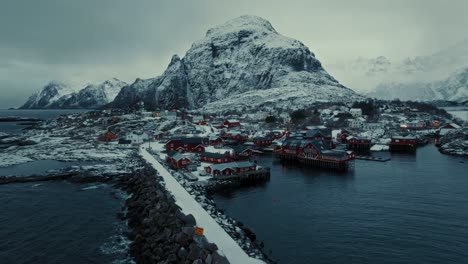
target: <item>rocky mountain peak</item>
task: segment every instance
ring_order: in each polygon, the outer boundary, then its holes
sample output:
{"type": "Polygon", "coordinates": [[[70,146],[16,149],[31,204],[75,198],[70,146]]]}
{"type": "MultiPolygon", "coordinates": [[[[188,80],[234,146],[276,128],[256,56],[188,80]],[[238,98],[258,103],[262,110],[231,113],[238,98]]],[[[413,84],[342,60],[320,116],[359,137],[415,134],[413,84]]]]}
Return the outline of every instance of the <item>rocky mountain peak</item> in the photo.
{"type": "Polygon", "coordinates": [[[239,17],[232,19],[218,26],[212,28],[207,31],[206,37],[211,37],[233,33],[245,32],[249,32],[254,33],[252,32],[265,33],[277,33],[269,21],[260,17],[251,15],[244,15],[239,17]]]}
{"type": "Polygon", "coordinates": [[[174,55],[173,55],[169,64],[169,67],[174,64],[180,61],[181,60],[179,56],[176,54],[174,55]]]}

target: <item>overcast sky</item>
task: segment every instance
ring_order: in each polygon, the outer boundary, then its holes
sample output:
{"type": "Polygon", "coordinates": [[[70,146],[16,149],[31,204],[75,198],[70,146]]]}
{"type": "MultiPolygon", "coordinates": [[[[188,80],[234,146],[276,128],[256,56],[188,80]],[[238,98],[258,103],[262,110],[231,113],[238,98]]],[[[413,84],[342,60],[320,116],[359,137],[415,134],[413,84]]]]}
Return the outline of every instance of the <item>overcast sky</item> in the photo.
{"type": "Polygon", "coordinates": [[[110,0],[0,0],[0,108],[19,106],[33,92],[39,89],[52,79],[77,84],[101,81],[115,76],[131,83],[136,77],[147,78],[160,75],[169,62],[173,54],[184,55],[193,42],[203,37],[208,29],[229,19],[245,14],[257,15],[269,20],[279,33],[301,41],[313,51],[329,72],[346,85],[346,80],[340,80],[340,74],[333,71],[336,64],[355,59],[360,56],[373,57],[383,55],[392,59],[427,55],[466,39],[468,35],[466,28],[468,24],[468,0],[441,1],[437,0],[362,0],[320,1],[304,0],[300,1],[214,0],[170,0],[166,1],[150,0],[146,1],[110,0]]]}

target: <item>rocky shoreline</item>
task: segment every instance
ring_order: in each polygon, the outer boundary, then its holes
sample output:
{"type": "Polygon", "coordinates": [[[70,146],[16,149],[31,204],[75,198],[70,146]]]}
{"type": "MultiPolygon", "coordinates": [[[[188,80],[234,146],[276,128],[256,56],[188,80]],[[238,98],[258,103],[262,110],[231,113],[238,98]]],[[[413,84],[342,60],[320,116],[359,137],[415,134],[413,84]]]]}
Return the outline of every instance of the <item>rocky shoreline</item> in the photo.
{"type": "Polygon", "coordinates": [[[0,122],[38,122],[43,121],[45,120],[37,118],[21,117],[16,117],[12,116],[10,117],[0,117],[0,122]]]}
{"type": "Polygon", "coordinates": [[[441,138],[438,143],[439,151],[444,154],[447,154],[457,156],[461,156],[468,157],[468,130],[461,129],[463,130],[459,130],[451,132],[441,138]]]}
{"type": "Polygon", "coordinates": [[[184,215],[176,204],[172,195],[165,190],[163,179],[157,176],[157,172],[149,165],[136,170],[130,175],[121,178],[117,186],[125,191],[130,195],[126,202],[126,210],[124,218],[128,221],[129,232],[128,236],[131,241],[129,253],[137,263],[230,263],[227,259],[219,253],[216,245],[208,242],[204,236],[195,234],[196,221],[193,215],[184,215]]]}

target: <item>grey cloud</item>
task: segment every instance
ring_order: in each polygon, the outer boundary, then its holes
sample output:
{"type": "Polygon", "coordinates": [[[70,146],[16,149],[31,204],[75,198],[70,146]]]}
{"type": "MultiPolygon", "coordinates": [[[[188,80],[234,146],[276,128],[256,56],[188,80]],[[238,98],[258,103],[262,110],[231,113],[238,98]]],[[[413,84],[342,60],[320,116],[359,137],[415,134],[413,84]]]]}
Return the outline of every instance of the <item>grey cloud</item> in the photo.
{"type": "Polygon", "coordinates": [[[263,0],[259,1],[201,0],[186,1],[182,0],[138,0],[134,1],[120,0],[2,0],[0,4],[0,89],[2,93],[0,108],[18,105],[25,100],[24,95],[38,89],[51,79],[75,82],[99,81],[115,76],[131,82],[138,77],[147,78],[161,74],[173,54],[183,55],[193,42],[203,37],[207,29],[234,17],[245,14],[257,15],[268,19],[280,33],[300,40],[313,51],[329,71],[347,85],[349,77],[334,66],[340,61],[353,60],[360,56],[370,57],[385,56],[393,60],[429,54],[454,44],[468,37],[464,26],[468,24],[468,17],[464,14],[468,7],[468,2],[461,0],[446,1],[428,0],[401,0],[385,1],[381,0],[281,1],[263,0]]]}

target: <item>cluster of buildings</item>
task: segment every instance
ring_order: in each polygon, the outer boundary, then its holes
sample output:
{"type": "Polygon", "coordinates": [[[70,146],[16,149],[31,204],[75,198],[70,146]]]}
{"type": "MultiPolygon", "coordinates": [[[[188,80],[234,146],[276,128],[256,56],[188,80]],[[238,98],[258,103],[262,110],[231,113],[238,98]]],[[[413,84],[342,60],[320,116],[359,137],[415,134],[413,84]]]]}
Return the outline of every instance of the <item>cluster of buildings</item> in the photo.
{"type": "MultiPolygon", "coordinates": [[[[164,150],[167,155],[166,161],[172,168],[192,170],[204,163],[203,170],[210,175],[228,175],[254,172],[256,167],[250,161],[255,153],[271,152],[280,159],[297,161],[321,167],[340,168],[348,168],[357,155],[368,153],[376,146],[385,146],[381,150],[413,152],[417,146],[425,142],[420,135],[431,132],[443,136],[449,131],[462,128],[441,115],[437,116],[414,108],[390,105],[379,105],[372,116],[366,115],[361,108],[336,105],[314,110],[314,114],[319,116],[321,125],[311,126],[292,123],[288,115],[283,113],[261,112],[251,114],[231,115],[220,114],[214,115],[177,110],[147,112],[143,110],[136,113],[120,113],[116,116],[111,113],[102,120],[107,129],[98,139],[107,142],[115,141],[124,146],[136,146],[148,141],[164,142],[164,150]],[[265,122],[268,116],[275,116],[274,122],[265,122]]],[[[303,124],[308,124],[306,119],[303,124]]]]}

